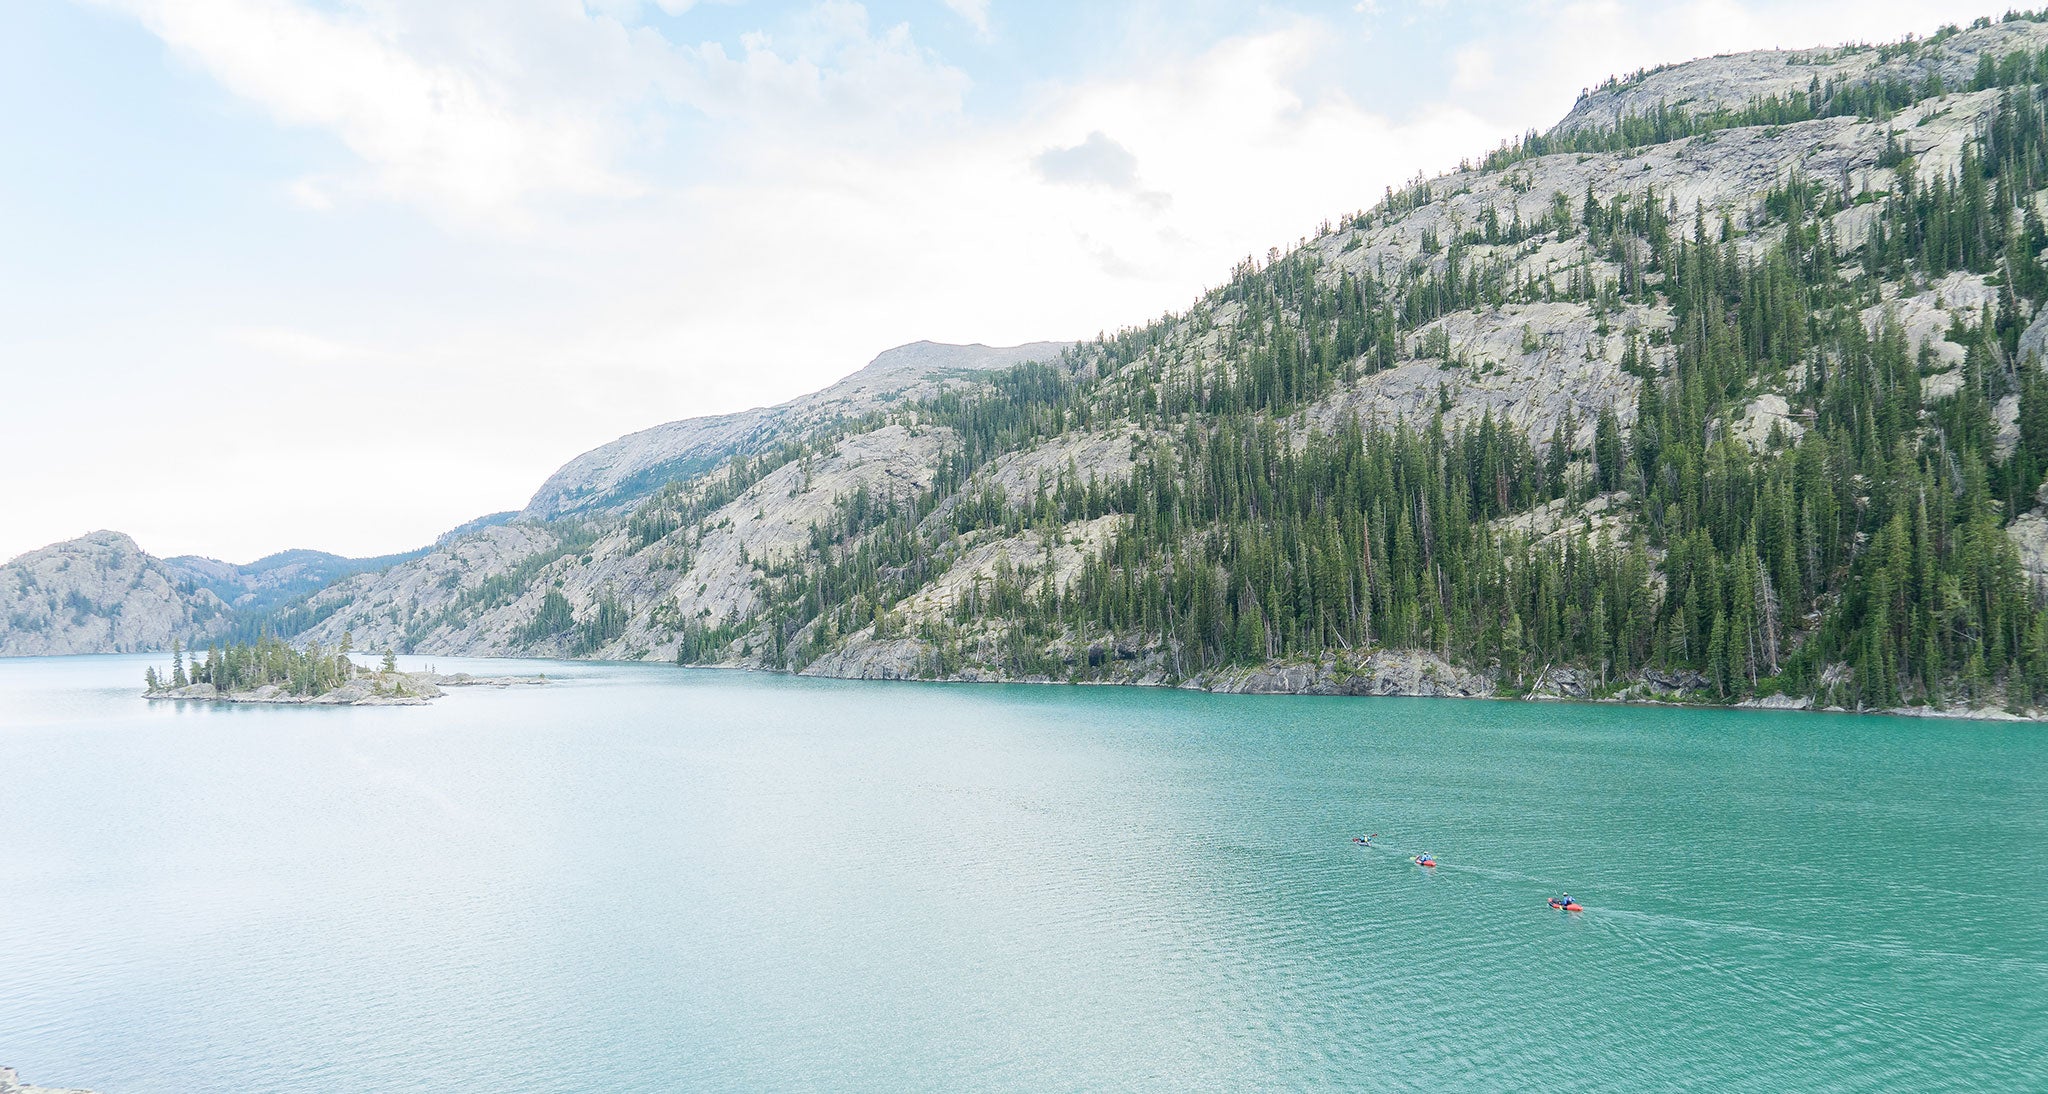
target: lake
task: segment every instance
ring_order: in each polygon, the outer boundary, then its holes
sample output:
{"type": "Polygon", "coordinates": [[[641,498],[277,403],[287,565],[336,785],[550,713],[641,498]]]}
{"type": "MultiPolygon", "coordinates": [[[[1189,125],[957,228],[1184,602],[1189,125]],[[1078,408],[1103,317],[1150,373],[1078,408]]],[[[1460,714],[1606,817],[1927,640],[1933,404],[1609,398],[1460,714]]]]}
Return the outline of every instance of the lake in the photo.
{"type": "Polygon", "coordinates": [[[1232,697],[1138,689],[829,682],[670,667],[432,659],[442,671],[547,672],[549,688],[457,691],[430,707],[332,709],[150,705],[136,698],[146,657],[0,660],[0,1059],[33,1082],[144,1092],[1278,1089],[2048,1090],[2048,726],[1872,717],[1434,700],[1232,697]],[[1567,888],[1588,910],[1554,913],[1545,899],[1567,888]]]}

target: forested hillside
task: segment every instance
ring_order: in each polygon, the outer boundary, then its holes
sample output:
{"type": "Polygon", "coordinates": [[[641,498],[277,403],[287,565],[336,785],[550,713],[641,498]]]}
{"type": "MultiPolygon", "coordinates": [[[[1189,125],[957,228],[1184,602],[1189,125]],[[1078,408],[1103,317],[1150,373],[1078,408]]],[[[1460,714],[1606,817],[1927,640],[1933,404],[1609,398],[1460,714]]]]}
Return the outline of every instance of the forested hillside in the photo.
{"type": "Polygon", "coordinates": [[[1239,689],[1656,696],[1887,708],[2048,706],[2048,625],[2037,580],[2048,539],[2037,496],[2048,467],[2043,191],[2048,188],[2048,27],[2033,15],[1887,46],[1716,57],[1609,82],[1549,134],[1532,134],[1241,266],[1186,311],[991,377],[844,418],[661,489],[627,517],[494,528],[389,572],[345,581],[296,608],[287,628],[427,651],[659,658],[841,675],[1126,681],[1239,689]]]}

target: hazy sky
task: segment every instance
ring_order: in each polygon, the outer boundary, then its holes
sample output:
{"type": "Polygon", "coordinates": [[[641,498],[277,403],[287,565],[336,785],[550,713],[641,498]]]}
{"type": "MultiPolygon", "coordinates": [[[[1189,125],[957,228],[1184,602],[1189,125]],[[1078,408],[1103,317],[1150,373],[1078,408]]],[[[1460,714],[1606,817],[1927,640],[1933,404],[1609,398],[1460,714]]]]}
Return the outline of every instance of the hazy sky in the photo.
{"type": "Polygon", "coordinates": [[[288,546],[366,555],[410,548],[468,517],[520,506],[548,472],[586,448],[662,421],[778,401],[827,384],[890,346],[919,339],[996,343],[1088,336],[1183,307],[1241,257],[1297,239],[1420,171],[1434,173],[1565,113],[1580,89],[1616,72],[1728,50],[1896,38],[1998,10],[1902,0],[1264,3],[942,0],[711,3],[667,0],[9,0],[0,5],[0,558],[102,526],[129,532],[155,554],[204,553],[240,562],[288,546]]]}

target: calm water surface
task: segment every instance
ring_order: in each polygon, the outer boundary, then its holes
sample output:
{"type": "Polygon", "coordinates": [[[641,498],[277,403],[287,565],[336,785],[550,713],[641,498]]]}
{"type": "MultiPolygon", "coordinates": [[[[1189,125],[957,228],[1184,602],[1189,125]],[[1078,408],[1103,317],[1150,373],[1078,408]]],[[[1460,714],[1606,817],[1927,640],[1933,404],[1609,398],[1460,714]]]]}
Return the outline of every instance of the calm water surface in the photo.
{"type": "Polygon", "coordinates": [[[2048,1090],[2048,728],[1852,717],[1440,701],[1225,697],[1131,690],[814,682],[664,667],[542,664],[556,687],[455,693],[432,707],[346,710],[150,706],[135,698],[145,658],[0,660],[0,1060],[39,1082],[144,1092],[1275,1089],[1337,1086],[1373,1090],[2048,1090]],[[1589,906],[1570,917],[1543,905],[1565,887],[1589,906]],[[1443,862],[1433,873],[1407,863],[1426,848],[1443,862]],[[1347,842],[1378,830],[1385,851],[1347,842]]]}

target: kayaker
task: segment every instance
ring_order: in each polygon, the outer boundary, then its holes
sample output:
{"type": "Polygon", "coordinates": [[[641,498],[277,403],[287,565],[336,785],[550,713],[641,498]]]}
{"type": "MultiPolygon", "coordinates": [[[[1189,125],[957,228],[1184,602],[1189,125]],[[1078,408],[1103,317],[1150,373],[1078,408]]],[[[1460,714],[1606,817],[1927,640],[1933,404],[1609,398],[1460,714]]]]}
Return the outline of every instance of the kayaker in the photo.
{"type": "Polygon", "coordinates": [[[1559,898],[1558,903],[1559,907],[1568,907],[1573,901],[1567,892],[1559,898]]]}

